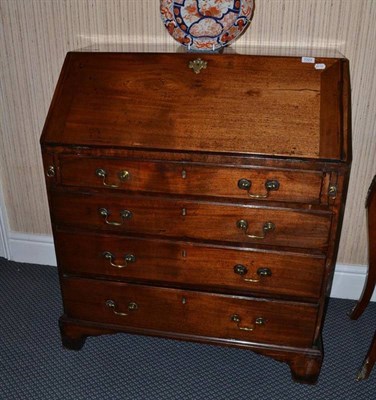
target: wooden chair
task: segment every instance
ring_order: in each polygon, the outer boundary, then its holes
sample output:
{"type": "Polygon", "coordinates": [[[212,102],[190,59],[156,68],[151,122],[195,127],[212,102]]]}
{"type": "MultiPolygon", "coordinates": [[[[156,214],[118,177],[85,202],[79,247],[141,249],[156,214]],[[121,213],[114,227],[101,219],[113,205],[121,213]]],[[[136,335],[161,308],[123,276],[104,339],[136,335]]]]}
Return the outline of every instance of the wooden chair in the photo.
{"type": "MultiPolygon", "coordinates": [[[[365,284],[362,294],[358,302],[349,314],[350,318],[356,320],[361,316],[369,302],[374,291],[376,280],[376,174],[373,179],[367,195],[366,206],[368,210],[368,230],[369,252],[369,262],[367,278],[365,284]]],[[[367,379],[376,361],[376,331],[375,333],[369,349],[362,366],[357,376],[357,380],[362,380],[367,379]]]]}

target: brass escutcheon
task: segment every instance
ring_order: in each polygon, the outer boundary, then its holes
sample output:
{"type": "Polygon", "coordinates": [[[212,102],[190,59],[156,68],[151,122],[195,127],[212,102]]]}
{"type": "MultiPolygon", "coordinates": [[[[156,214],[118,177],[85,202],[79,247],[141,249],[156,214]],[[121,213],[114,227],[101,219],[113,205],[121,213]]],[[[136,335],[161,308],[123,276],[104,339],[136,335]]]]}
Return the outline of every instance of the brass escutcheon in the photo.
{"type": "Polygon", "coordinates": [[[207,67],[207,62],[203,60],[200,58],[197,59],[189,62],[189,68],[193,69],[193,71],[197,74],[199,74],[200,73],[202,69],[206,69],[207,67]]]}

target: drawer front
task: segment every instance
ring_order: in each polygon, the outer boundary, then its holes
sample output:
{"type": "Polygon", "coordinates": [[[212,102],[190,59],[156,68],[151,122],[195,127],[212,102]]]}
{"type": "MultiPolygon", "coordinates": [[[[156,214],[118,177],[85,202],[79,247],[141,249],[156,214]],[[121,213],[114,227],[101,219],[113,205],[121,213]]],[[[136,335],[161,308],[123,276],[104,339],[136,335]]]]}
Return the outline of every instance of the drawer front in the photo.
{"type": "Polygon", "coordinates": [[[306,347],[311,347],[317,315],[317,307],[313,305],[256,299],[174,289],[81,279],[63,279],[62,286],[65,312],[68,317],[81,320],[118,325],[125,328],[171,332],[236,340],[306,347]]]}
{"type": "Polygon", "coordinates": [[[64,274],[93,275],[127,279],[145,282],[163,283],[220,289],[223,288],[246,292],[264,293],[318,299],[320,294],[325,257],[316,257],[294,253],[265,252],[253,249],[237,249],[199,245],[194,243],[126,238],[109,235],[55,232],[56,249],[59,265],[64,274]]]}
{"type": "Polygon", "coordinates": [[[319,171],[297,171],[251,168],[241,168],[217,166],[199,165],[175,162],[152,162],[99,158],[85,158],[69,156],[60,156],[60,173],[62,185],[81,186],[147,192],[226,197],[248,200],[256,199],[261,200],[298,202],[305,203],[320,203],[320,195],[323,183],[323,173],[319,171]]]}
{"type": "Polygon", "coordinates": [[[201,202],[162,198],[127,196],[107,196],[96,194],[80,194],[51,192],[53,222],[58,225],[65,225],[120,232],[129,232],[185,238],[265,244],[307,248],[321,248],[327,246],[331,217],[330,212],[311,212],[299,210],[201,202]]]}

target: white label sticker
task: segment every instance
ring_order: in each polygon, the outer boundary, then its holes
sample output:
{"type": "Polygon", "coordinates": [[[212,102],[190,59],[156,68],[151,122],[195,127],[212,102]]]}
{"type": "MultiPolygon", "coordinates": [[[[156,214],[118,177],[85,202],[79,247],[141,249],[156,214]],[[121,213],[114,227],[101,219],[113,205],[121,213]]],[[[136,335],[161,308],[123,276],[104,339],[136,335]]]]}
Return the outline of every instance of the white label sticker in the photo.
{"type": "Polygon", "coordinates": [[[313,57],[302,57],[301,62],[304,63],[315,63],[315,58],[313,57]]]}
{"type": "Polygon", "coordinates": [[[318,70],[324,70],[326,67],[327,66],[323,63],[319,63],[315,64],[315,69],[318,70]]]}

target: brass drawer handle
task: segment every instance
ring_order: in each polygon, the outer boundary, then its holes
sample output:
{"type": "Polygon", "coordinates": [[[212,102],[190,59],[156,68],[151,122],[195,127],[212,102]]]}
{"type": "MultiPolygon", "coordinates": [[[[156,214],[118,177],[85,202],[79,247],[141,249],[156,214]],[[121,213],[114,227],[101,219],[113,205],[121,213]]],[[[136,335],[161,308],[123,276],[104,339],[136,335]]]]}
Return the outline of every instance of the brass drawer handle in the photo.
{"type": "Polygon", "coordinates": [[[263,239],[265,238],[267,233],[272,231],[276,228],[274,223],[269,221],[264,223],[263,228],[263,234],[261,235],[256,235],[248,234],[248,223],[247,221],[242,219],[237,221],[236,225],[238,229],[242,230],[247,237],[253,239],[263,239]]]}
{"type": "Polygon", "coordinates": [[[248,331],[250,332],[255,330],[258,326],[260,326],[264,325],[266,321],[264,318],[260,317],[256,318],[254,321],[254,325],[253,325],[249,327],[245,326],[240,326],[241,321],[241,317],[237,314],[233,314],[231,317],[231,321],[236,323],[239,330],[248,331]]]}
{"type": "Polygon", "coordinates": [[[243,178],[238,181],[238,188],[242,190],[246,190],[250,198],[259,199],[268,198],[270,192],[279,190],[280,184],[278,180],[267,180],[265,183],[266,194],[254,194],[250,193],[251,185],[252,187],[252,182],[247,179],[243,178]]]}
{"type": "MultiPolygon", "coordinates": [[[[272,273],[271,269],[267,268],[259,268],[257,271],[257,276],[258,274],[259,278],[245,278],[244,276],[243,280],[246,282],[257,283],[261,281],[263,277],[269,277],[273,274],[272,273]]],[[[244,265],[238,264],[234,266],[234,272],[242,277],[248,273],[248,270],[244,265]]]]}
{"type": "Polygon", "coordinates": [[[128,265],[128,263],[133,263],[136,261],[136,257],[132,254],[126,254],[124,258],[125,262],[123,265],[117,264],[116,265],[113,261],[116,259],[115,255],[108,251],[104,251],[106,252],[103,252],[103,257],[108,260],[110,261],[110,265],[115,268],[121,269],[127,267],[128,265]]]}
{"type": "MultiPolygon", "coordinates": [[[[103,186],[110,188],[119,188],[120,186],[121,185],[111,184],[107,183],[106,180],[107,174],[108,176],[107,171],[101,168],[98,168],[95,173],[98,177],[102,178],[102,182],[103,186]]],[[[128,171],[124,170],[121,170],[117,175],[120,181],[123,182],[129,179],[130,178],[130,174],[128,171]]]]}
{"type": "MultiPolygon", "coordinates": [[[[115,302],[116,301],[108,299],[110,300],[106,300],[105,305],[105,306],[113,311],[113,313],[119,316],[126,316],[129,314],[117,311],[117,307],[115,302]]],[[[131,311],[136,311],[138,308],[138,304],[134,302],[130,302],[128,305],[128,310],[131,311]]]]}
{"type": "Polygon", "coordinates": [[[104,219],[106,224],[114,226],[119,226],[123,225],[124,221],[124,220],[132,218],[132,212],[128,210],[121,210],[120,212],[120,216],[122,220],[122,222],[118,222],[108,221],[108,217],[109,217],[111,213],[105,208],[100,208],[98,211],[101,217],[102,216],[104,219]]]}

